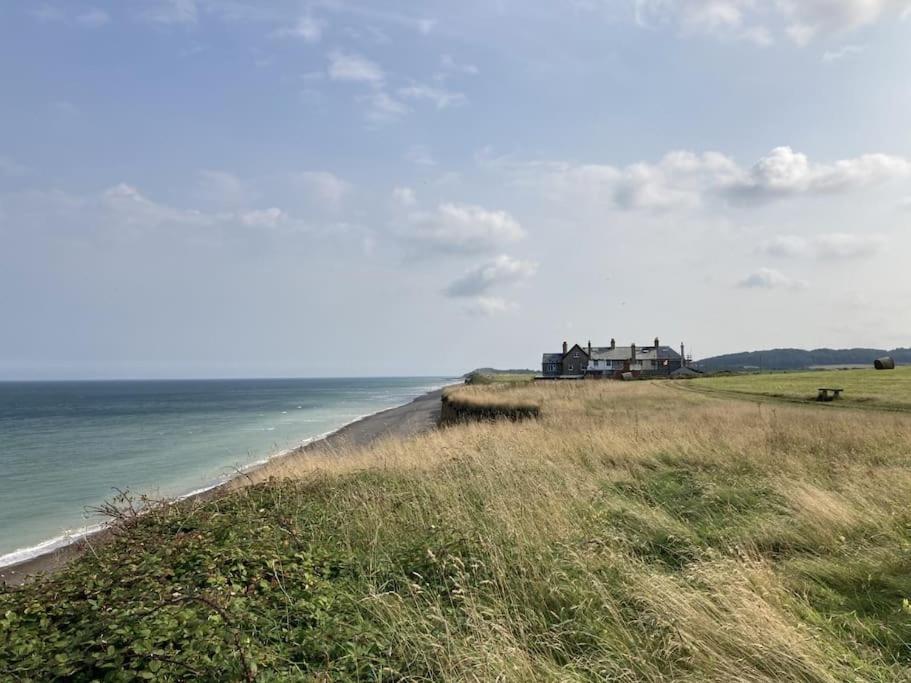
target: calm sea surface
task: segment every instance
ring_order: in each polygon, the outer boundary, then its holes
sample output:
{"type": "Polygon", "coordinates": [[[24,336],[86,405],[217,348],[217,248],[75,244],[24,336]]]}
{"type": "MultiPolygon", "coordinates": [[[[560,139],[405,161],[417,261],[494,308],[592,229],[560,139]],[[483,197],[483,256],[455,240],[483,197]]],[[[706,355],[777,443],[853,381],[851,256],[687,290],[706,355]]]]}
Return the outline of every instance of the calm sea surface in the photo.
{"type": "Polygon", "coordinates": [[[21,560],[61,541],[60,537],[100,521],[86,510],[111,498],[115,488],[173,498],[214,484],[234,471],[338,428],[362,416],[402,404],[448,382],[445,378],[351,379],[129,381],[0,383],[0,566],[21,560]]]}

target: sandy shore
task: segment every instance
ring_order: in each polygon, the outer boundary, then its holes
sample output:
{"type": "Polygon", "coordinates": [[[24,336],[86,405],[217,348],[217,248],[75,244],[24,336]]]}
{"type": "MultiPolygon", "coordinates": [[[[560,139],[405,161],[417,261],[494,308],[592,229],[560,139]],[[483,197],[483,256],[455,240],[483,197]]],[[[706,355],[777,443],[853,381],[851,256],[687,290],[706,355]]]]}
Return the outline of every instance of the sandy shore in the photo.
{"type": "MultiPolygon", "coordinates": [[[[409,403],[368,416],[343,427],[324,438],[310,443],[279,457],[282,459],[300,457],[311,450],[330,448],[343,445],[354,446],[365,446],[384,437],[409,437],[435,428],[439,420],[442,390],[437,390],[421,396],[409,403]]],[[[102,530],[84,537],[73,543],[14,565],[0,568],[0,584],[17,585],[37,574],[53,572],[80,555],[104,543],[111,533],[107,530],[102,530]]],[[[239,475],[221,485],[191,497],[196,500],[208,500],[234,488],[243,475],[239,475]]],[[[273,460],[258,467],[269,467],[273,460]]],[[[246,473],[251,475],[257,468],[246,473]]]]}

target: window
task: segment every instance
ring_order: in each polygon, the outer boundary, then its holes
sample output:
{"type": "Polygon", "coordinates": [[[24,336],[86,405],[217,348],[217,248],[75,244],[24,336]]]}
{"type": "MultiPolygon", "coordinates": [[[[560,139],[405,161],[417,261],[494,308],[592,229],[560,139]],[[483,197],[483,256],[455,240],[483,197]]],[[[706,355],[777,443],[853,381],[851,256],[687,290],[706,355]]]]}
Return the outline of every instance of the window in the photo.
{"type": "Polygon", "coordinates": [[[569,370],[570,372],[574,371],[575,368],[573,364],[570,364],[569,366],[569,370]]]}
{"type": "Polygon", "coordinates": [[[577,358],[576,359],[580,358],[580,353],[577,351],[575,351],[573,355],[573,358],[577,358]]]}

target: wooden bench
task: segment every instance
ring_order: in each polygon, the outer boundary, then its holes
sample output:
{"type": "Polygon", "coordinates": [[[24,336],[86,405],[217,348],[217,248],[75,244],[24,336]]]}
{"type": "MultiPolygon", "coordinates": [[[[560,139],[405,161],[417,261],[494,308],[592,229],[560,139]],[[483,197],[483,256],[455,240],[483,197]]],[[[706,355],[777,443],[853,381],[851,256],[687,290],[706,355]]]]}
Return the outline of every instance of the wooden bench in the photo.
{"type": "Polygon", "coordinates": [[[839,398],[843,390],[842,388],[818,388],[818,392],[817,401],[829,402],[839,398]]]}

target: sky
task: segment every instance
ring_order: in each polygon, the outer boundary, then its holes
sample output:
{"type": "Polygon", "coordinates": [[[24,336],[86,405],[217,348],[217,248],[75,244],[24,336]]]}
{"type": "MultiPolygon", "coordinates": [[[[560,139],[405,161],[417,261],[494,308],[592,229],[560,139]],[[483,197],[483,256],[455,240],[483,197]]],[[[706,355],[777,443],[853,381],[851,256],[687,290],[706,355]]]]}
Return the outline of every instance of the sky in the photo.
{"type": "Polygon", "coordinates": [[[0,11],[0,379],[447,375],[482,366],[539,368],[541,354],[572,342],[685,344],[696,358],[751,349],[911,345],[911,78],[911,0],[156,0],[6,0],[0,11]]]}

